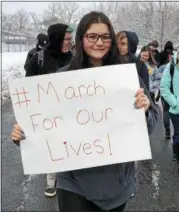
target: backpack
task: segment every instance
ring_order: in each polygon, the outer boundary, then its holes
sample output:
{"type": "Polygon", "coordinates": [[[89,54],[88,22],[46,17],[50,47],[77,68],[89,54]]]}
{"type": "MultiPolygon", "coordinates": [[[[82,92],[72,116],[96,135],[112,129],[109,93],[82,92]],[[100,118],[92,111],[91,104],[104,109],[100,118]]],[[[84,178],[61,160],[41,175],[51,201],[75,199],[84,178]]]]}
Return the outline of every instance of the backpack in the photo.
{"type": "MultiPolygon", "coordinates": [[[[171,79],[170,90],[172,94],[174,94],[173,85],[173,81],[174,71],[175,65],[173,57],[170,65],[170,75],[171,79]]],[[[170,107],[170,105],[165,101],[163,97],[161,97],[162,101],[163,101],[163,105],[164,111],[168,111],[170,107]]]]}
{"type": "Polygon", "coordinates": [[[38,64],[40,68],[40,72],[41,71],[43,70],[44,60],[44,50],[39,51],[37,52],[38,58],[37,56],[38,60],[37,58],[38,61],[38,64]]]}
{"type": "Polygon", "coordinates": [[[170,89],[172,94],[174,94],[173,86],[173,82],[174,70],[175,66],[174,59],[172,58],[170,66],[170,70],[171,82],[170,89]]]}
{"type": "MultiPolygon", "coordinates": [[[[172,94],[174,93],[173,86],[173,81],[174,71],[175,65],[173,57],[170,64],[170,73],[171,81],[170,90],[172,94]]],[[[158,102],[160,97],[160,89],[156,98],[156,102],[158,102]]],[[[169,108],[169,106],[167,102],[162,98],[164,97],[161,97],[163,101],[164,101],[168,108],[169,108]]]]}

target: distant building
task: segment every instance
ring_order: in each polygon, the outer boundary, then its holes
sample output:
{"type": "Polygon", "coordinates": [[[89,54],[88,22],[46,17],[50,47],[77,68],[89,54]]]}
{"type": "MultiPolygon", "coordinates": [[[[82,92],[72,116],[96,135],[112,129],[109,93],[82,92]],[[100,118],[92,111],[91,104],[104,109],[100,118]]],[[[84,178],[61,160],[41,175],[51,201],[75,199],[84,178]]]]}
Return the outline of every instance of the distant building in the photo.
{"type": "Polygon", "coordinates": [[[2,30],[4,31],[1,31],[2,47],[2,51],[5,52],[23,51],[27,51],[33,47],[35,46],[36,42],[36,38],[30,35],[27,35],[25,34],[6,31],[2,30]]]}

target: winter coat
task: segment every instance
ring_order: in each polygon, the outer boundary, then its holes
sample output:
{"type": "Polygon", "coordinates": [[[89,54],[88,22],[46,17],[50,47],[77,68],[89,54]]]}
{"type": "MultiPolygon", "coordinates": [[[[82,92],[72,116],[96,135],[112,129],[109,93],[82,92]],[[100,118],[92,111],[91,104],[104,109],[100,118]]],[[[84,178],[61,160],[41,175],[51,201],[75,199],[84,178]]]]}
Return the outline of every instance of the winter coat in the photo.
{"type": "Polygon", "coordinates": [[[25,72],[26,70],[27,72],[27,68],[29,64],[30,60],[35,53],[38,53],[36,52],[43,50],[37,46],[35,46],[37,47],[32,49],[28,52],[27,56],[26,61],[24,65],[25,72]]]}
{"type": "Polygon", "coordinates": [[[173,89],[174,93],[171,92],[171,82],[170,67],[170,63],[168,63],[164,71],[161,81],[160,88],[161,94],[162,96],[169,105],[170,107],[169,112],[173,114],[179,114],[179,69],[177,65],[176,66],[177,57],[177,53],[175,53],[174,58],[174,67],[173,84],[173,89]]]}
{"type": "Polygon", "coordinates": [[[139,40],[137,34],[135,32],[125,31],[126,37],[127,35],[128,43],[128,55],[124,56],[121,56],[120,54],[119,58],[122,64],[132,63],[136,63],[136,67],[139,75],[141,79],[142,79],[147,89],[149,90],[149,79],[148,70],[144,62],[139,60],[135,55],[137,48],[137,47],[139,40]]]}
{"type": "Polygon", "coordinates": [[[64,38],[66,31],[68,26],[63,24],[54,24],[49,27],[48,32],[49,43],[45,49],[38,52],[34,54],[29,63],[26,69],[26,76],[32,76],[45,74],[52,73],[56,72],[57,70],[58,69],[69,64],[73,56],[71,52],[66,53],[62,53],[61,51],[64,38]]]}
{"type": "Polygon", "coordinates": [[[173,55],[173,45],[171,41],[170,41],[166,42],[166,43],[163,51],[160,52],[158,58],[159,56],[159,63],[158,67],[162,66],[163,65],[168,63],[169,62],[169,58],[170,56],[168,55],[173,55]],[[166,49],[170,49],[170,53],[166,51],[168,50],[166,49]]]}
{"type": "Polygon", "coordinates": [[[30,60],[35,53],[42,50],[48,43],[48,36],[44,34],[39,34],[37,38],[38,40],[36,47],[30,50],[28,53],[24,67],[25,71],[26,71],[28,65],[30,61],[30,60]]]}
{"type": "Polygon", "coordinates": [[[148,62],[144,63],[146,64],[148,70],[149,78],[149,91],[152,93],[154,93],[160,89],[160,82],[162,74],[159,72],[157,66],[151,66],[148,62]]]}

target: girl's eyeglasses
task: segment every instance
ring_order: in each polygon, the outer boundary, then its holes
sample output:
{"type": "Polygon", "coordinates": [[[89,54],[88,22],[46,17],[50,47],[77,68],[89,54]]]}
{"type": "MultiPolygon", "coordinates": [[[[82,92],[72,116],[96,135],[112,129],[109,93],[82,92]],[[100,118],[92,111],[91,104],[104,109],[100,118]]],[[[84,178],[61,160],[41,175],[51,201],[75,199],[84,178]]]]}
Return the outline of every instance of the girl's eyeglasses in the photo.
{"type": "Polygon", "coordinates": [[[100,37],[102,41],[104,43],[110,43],[111,42],[111,38],[110,34],[104,34],[100,35],[93,33],[89,34],[85,34],[84,38],[85,37],[86,37],[90,43],[96,43],[99,39],[100,37]]]}

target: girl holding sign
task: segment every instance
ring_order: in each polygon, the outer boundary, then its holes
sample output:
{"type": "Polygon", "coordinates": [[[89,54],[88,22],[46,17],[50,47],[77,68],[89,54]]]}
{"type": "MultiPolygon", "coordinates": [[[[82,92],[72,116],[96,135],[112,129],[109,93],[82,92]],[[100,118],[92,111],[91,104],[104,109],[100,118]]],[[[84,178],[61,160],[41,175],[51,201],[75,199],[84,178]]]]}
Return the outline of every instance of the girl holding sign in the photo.
{"type": "MultiPolygon", "coordinates": [[[[132,162],[105,166],[58,173],[57,180],[59,211],[62,212],[69,212],[106,211],[124,211],[127,202],[133,193],[135,193],[135,163],[132,162]]],[[[99,12],[91,12],[83,17],[80,22],[76,34],[76,54],[70,65],[66,67],[65,71],[70,70],[74,70],[100,66],[119,64],[115,34],[113,27],[107,16],[99,12]]],[[[146,118],[149,134],[153,131],[157,118],[157,112],[155,107],[152,102],[143,82],[140,79],[141,88],[136,93],[136,97],[135,108],[144,108],[146,113],[146,118]]],[[[19,125],[15,125],[12,134],[12,139],[17,141],[23,139],[23,133],[19,125]]]]}

